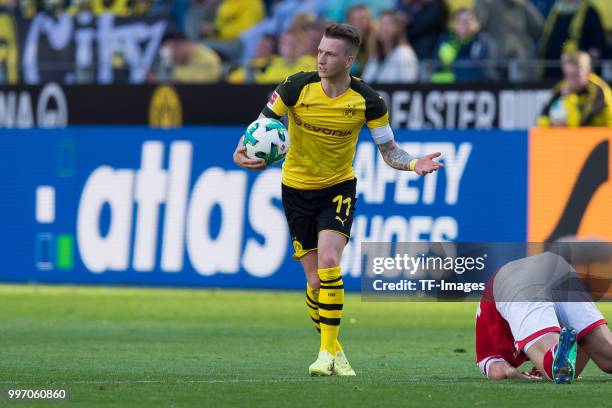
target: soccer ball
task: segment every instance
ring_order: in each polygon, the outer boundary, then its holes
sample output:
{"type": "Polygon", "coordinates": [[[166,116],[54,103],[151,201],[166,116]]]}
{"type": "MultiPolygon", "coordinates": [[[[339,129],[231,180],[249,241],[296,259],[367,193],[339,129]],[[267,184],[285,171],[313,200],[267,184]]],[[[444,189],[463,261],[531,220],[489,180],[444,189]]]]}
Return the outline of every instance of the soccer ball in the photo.
{"type": "Polygon", "coordinates": [[[246,155],[250,158],[261,158],[269,165],[280,161],[284,159],[289,149],[289,139],[287,130],[281,122],[277,120],[268,118],[262,118],[255,121],[248,126],[244,135],[243,142],[246,149],[246,155]]]}

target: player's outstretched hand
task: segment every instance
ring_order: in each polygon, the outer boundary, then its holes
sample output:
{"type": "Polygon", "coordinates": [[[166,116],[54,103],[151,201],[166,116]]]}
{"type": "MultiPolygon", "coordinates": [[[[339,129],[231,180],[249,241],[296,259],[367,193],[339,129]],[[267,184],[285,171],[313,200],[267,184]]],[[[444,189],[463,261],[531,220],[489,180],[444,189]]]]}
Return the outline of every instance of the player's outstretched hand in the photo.
{"type": "Polygon", "coordinates": [[[417,161],[414,169],[416,173],[422,176],[429,174],[435,171],[444,166],[443,164],[436,161],[434,159],[441,156],[441,152],[436,152],[425,156],[421,158],[417,161]]]}
{"type": "Polygon", "coordinates": [[[534,366],[530,372],[524,372],[524,374],[528,374],[531,377],[536,377],[536,379],[543,379],[544,377],[540,371],[534,366]]]}
{"type": "Polygon", "coordinates": [[[521,372],[517,378],[519,379],[532,380],[542,380],[544,379],[540,376],[535,375],[530,372],[521,372]]]}
{"type": "Polygon", "coordinates": [[[528,380],[543,380],[543,376],[542,375],[536,367],[532,367],[534,368],[529,372],[523,371],[525,372],[520,372],[514,368],[512,366],[512,369],[514,373],[514,377],[510,376],[508,377],[511,378],[521,379],[528,380]]]}
{"type": "Polygon", "coordinates": [[[254,170],[263,170],[266,166],[266,162],[262,159],[258,158],[254,159],[249,158],[246,154],[246,148],[242,142],[242,137],[239,141],[233,156],[233,160],[237,165],[247,169],[254,170]]]}

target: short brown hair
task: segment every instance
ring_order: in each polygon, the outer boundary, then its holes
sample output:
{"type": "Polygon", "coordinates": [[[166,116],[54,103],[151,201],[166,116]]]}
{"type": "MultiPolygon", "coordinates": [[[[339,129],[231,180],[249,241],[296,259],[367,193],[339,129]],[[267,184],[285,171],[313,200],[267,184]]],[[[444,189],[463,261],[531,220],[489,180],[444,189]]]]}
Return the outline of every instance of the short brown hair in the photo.
{"type": "Polygon", "coordinates": [[[343,40],[350,48],[354,53],[358,50],[361,43],[361,38],[358,30],[354,27],[348,24],[339,24],[335,23],[330,25],[325,29],[324,36],[327,38],[331,38],[343,40]]]}

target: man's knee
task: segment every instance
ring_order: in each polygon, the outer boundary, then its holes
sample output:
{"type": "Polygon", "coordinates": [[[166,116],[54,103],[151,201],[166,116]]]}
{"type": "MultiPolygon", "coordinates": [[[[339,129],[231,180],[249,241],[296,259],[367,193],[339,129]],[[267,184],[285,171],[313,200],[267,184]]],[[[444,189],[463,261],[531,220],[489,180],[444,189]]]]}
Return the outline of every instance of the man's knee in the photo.
{"type": "Polygon", "coordinates": [[[305,268],[305,272],[307,281],[309,287],[316,291],[319,290],[320,286],[320,281],[316,264],[312,265],[311,265],[307,268],[305,268]]]}
{"type": "Polygon", "coordinates": [[[318,264],[319,268],[322,269],[330,268],[334,267],[339,266],[339,255],[332,251],[324,251],[319,253],[318,264]]]}
{"type": "Polygon", "coordinates": [[[307,274],[307,280],[309,287],[317,292],[320,288],[320,281],[318,276],[315,272],[314,276],[313,274],[307,274]]]}

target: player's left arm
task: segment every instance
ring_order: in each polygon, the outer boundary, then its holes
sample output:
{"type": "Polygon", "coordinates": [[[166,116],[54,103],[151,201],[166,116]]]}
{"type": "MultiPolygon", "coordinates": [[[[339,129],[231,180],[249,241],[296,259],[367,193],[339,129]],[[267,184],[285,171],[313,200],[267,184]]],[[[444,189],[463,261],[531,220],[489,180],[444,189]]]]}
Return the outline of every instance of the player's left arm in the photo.
{"type": "Polygon", "coordinates": [[[399,147],[395,140],[394,135],[389,122],[389,117],[387,108],[383,98],[372,91],[373,92],[366,92],[366,123],[376,144],[385,162],[393,168],[400,170],[413,171],[422,176],[429,174],[444,166],[443,164],[433,160],[442,155],[439,151],[420,158],[411,156],[409,153],[399,147]]]}
{"type": "Polygon", "coordinates": [[[378,148],[385,162],[392,167],[399,170],[413,171],[422,176],[429,174],[444,166],[443,164],[434,160],[436,158],[441,156],[440,152],[431,153],[420,158],[416,158],[412,156],[404,150],[400,148],[394,140],[389,141],[378,145],[378,148]]]}

